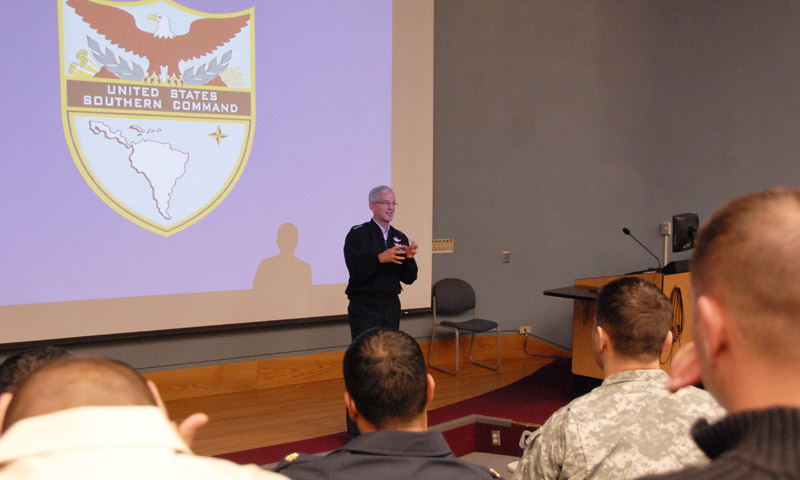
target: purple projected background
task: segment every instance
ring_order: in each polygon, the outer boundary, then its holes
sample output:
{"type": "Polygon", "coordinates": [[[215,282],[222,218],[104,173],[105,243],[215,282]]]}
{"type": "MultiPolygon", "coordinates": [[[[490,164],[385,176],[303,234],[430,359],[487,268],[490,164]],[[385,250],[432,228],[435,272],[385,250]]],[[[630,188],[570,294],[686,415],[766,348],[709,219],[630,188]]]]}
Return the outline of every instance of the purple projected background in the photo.
{"type": "Polygon", "coordinates": [[[349,227],[369,219],[366,196],[370,187],[390,181],[392,1],[329,1],[181,0],[182,5],[204,12],[231,13],[255,6],[256,124],[252,150],[241,178],[224,201],[201,221],[169,237],[162,237],[130,222],[103,202],[81,176],[66,145],[61,110],[57,2],[15,2],[4,5],[1,36],[5,46],[5,72],[1,79],[4,111],[0,123],[4,146],[3,169],[0,178],[0,273],[0,305],[242,289],[250,289],[260,260],[277,254],[276,236],[279,225],[290,221],[300,231],[296,257],[311,265],[314,284],[346,283],[347,273],[342,257],[342,242],[349,227]]]}

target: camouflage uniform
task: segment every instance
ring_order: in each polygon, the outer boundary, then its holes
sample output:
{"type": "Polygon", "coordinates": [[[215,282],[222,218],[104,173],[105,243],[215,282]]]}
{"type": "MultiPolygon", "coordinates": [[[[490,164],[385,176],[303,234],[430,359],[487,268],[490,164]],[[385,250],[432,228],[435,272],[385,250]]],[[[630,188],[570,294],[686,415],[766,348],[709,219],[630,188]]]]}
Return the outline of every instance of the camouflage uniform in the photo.
{"type": "Polygon", "coordinates": [[[685,388],[672,395],[663,387],[668,375],[661,370],[650,369],[618,372],[607,377],[600,386],[555,412],[536,433],[524,452],[513,479],[600,479],[621,480],[646,474],[674,470],[693,463],[699,463],[708,460],[692,441],[689,433],[691,425],[699,418],[717,419],[725,413],[707,392],[693,387],[685,388]]]}

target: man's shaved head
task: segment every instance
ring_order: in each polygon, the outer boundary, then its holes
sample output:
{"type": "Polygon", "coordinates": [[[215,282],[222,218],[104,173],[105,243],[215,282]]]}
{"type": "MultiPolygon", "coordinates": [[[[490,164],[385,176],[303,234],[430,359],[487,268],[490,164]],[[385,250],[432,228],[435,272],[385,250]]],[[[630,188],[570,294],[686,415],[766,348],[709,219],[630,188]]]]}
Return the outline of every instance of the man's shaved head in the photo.
{"type": "Polygon", "coordinates": [[[65,357],[51,362],[37,370],[20,385],[8,407],[3,425],[4,430],[17,421],[25,418],[83,406],[112,406],[135,405],[153,406],[157,403],[146,382],[134,369],[123,363],[108,359],[96,357],[65,357]]]}
{"type": "Polygon", "coordinates": [[[792,360],[800,359],[797,346],[800,339],[800,238],[800,189],[775,188],[737,198],[718,210],[699,231],[692,263],[692,289],[696,296],[709,295],[722,303],[752,347],[760,351],[761,355],[792,360]]]}

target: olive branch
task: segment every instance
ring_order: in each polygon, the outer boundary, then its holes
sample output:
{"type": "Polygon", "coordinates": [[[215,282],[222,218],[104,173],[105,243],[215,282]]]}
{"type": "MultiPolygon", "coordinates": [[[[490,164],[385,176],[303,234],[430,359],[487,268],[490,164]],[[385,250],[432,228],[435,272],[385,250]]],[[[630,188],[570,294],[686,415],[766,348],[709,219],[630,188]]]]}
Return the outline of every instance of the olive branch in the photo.
{"type": "MultiPolygon", "coordinates": [[[[134,62],[129,63],[123,58],[114,54],[107,46],[104,51],[98,42],[87,35],[87,42],[94,58],[120,79],[138,81],[144,80],[146,73],[140,65],[134,62]]],[[[232,49],[219,58],[215,58],[206,64],[199,67],[195,72],[195,67],[190,67],[183,71],[182,78],[184,84],[197,85],[205,84],[221,74],[227,69],[232,57],[232,49]]]]}
{"type": "Polygon", "coordinates": [[[214,58],[208,63],[201,66],[195,71],[194,67],[190,67],[182,72],[182,78],[185,84],[198,85],[203,85],[210,81],[222,73],[227,69],[232,57],[232,50],[230,50],[218,58],[214,58]]]}
{"type": "Polygon", "coordinates": [[[119,78],[125,80],[143,80],[145,74],[144,70],[141,66],[134,62],[129,65],[127,61],[121,57],[117,57],[107,46],[104,52],[97,41],[87,35],[87,43],[92,52],[93,57],[119,78]]]}

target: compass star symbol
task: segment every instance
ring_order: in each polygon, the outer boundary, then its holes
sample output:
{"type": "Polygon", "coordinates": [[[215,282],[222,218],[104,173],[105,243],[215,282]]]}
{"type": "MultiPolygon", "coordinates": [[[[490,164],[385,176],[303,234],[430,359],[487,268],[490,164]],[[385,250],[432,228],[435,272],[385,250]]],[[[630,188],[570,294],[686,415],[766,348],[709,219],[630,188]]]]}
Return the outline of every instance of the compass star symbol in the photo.
{"type": "Polygon", "coordinates": [[[223,133],[220,128],[221,127],[217,126],[216,131],[208,135],[208,136],[213,137],[215,137],[216,141],[217,141],[218,145],[220,144],[222,139],[228,136],[228,135],[223,133]]]}

